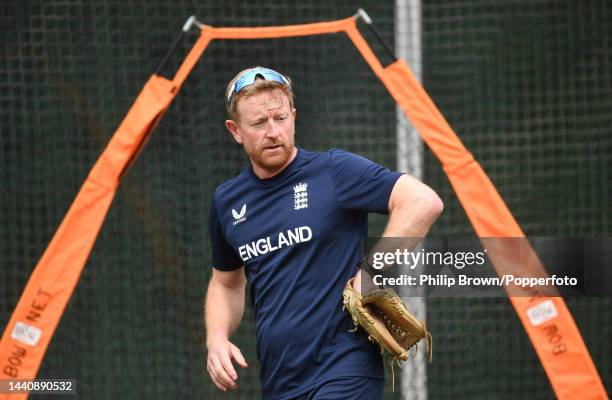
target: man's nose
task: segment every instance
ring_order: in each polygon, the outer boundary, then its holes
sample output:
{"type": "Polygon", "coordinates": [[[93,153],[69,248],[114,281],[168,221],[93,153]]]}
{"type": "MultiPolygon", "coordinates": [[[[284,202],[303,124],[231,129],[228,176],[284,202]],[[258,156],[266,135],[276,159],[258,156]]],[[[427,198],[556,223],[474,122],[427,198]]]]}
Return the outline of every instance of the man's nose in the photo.
{"type": "Polygon", "coordinates": [[[273,118],[270,118],[267,123],[268,124],[267,135],[267,136],[272,137],[276,137],[280,135],[280,131],[278,126],[276,122],[273,118]]]}

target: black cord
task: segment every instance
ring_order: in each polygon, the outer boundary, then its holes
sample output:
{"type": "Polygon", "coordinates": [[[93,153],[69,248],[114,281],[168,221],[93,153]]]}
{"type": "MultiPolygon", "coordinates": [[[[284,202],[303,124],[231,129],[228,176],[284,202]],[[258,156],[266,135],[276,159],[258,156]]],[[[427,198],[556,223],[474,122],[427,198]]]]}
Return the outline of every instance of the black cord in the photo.
{"type": "Polygon", "coordinates": [[[397,61],[397,58],[394,53],[378,32],[374,27],[372,23],[369,23],[368,26],[373,33],[377,39],[383,46],[386,51],[390,56],[392,58],[393,62],[397,61]]]}
{"type": "Polygon", "coordinates": [[[185,34],[185,31],[181,30],[181,31],[175,40],[172,46],[158,67],[155,71],[155,75],[160,75],[162,69],[163,69],[170,58],[176,50],[177,49],[185,34]]]}

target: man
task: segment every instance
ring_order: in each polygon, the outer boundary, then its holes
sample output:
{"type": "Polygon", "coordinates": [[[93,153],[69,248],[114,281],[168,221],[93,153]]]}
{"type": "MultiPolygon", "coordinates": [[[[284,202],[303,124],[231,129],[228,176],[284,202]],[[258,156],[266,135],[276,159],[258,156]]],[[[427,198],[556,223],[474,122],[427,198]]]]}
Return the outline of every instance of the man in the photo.
{"type": "Polygon", "coordinates": [[[274,70],[257,67],[242,71],[228,84],[226,96],[229,119],[224,123],[235,141],[243,146],[251,162],[251,166],[216,189],[211,206],[209,227],[213,251],[213,271],[206,298],[206,316],[207,370],[216,386],[224,391],[237,388],[238,375],[233,364],[246,368],[247,364],[240,350],[229,340],[243,316],[247,281],[255,317],[258,358],[261,364],[262,391],[264,399],[383,399],[384,371],[378,347],[369,342],[362,330],[351,333],[351,318],[342,308],[342,293],[347,281],[357,274],[353,287],[359,292],[361,276],[357,266],[362,256],[361,243],[367,235],[367,212],[390,213],[384,237],[423,237],[442,209],[442,202],[431,189],[410,176],[390,171],[366,159],[338,149],[317,153],[296,148],[294,141],[296,112],[290,80],[274,70]]]}

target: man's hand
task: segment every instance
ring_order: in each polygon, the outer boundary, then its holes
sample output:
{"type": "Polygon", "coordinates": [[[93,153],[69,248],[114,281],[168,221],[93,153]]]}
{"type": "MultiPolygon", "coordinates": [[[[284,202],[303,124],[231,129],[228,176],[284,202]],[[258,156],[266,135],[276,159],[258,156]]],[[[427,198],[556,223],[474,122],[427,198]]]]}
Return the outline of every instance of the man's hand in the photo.
{"type": "Polygon", "coordinates": [[[236,383],[238,376],[232,363],[233,360],[244,369],[248,366],[240,350],[228,339],[239,326],[244,310],[246,279],[244,273],[244,266],[239,269],[231,271],[222,271],[214,268],[207,294],[205,313],[206,319],[206,342],[208,351],[207,360],[207,370],[216,386],[222,391],[233,390],[237,388],[236,383]]]}
{"type": "Polygon", "coordinates": [[[233,359],[241,368],[247,368],[248,365],[239,348],[228,340],[219,339],[208,343],[207,369],[214,384],[222,391],[233,390],[237,389],[237,383],[238,375],[235,370],[232,361],[233,359]]]}

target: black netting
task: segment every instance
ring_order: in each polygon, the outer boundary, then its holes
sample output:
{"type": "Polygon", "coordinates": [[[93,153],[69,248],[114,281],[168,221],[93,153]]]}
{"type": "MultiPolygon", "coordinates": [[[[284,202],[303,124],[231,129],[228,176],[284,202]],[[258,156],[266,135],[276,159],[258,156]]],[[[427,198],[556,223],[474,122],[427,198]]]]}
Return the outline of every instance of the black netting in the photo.
{"type": "MultiPolygon", "coordinates": [[[[612,51],[611,10],[609,2],[540,1],[536,2],[482,1],[465,4],[448,1],[423,2],[423,70],[425,87],[464,142],[486,171],[527,235],[536,236],[609,236],[612,229],[612,180],[612,140],[610,136],[612,100],[612,51]]],[[[436,338],[437,360],[428,370],[429,394],[431,398],[553,398],[554,394],[538,359],[510,303],[506,300],[461,300],[437,299],[428,303],[428,319],[436,338]]],[[[567,302],[609,392],[612,388],[612,351],[608,339],[612,334],[612,302],[608,299],[568,299],[567,302]]],[[[447,208],[433,230],[440,234],[472,233],[472,229],[437,161],[426,151],[426,181],[442,194],[447,208]]]]}

